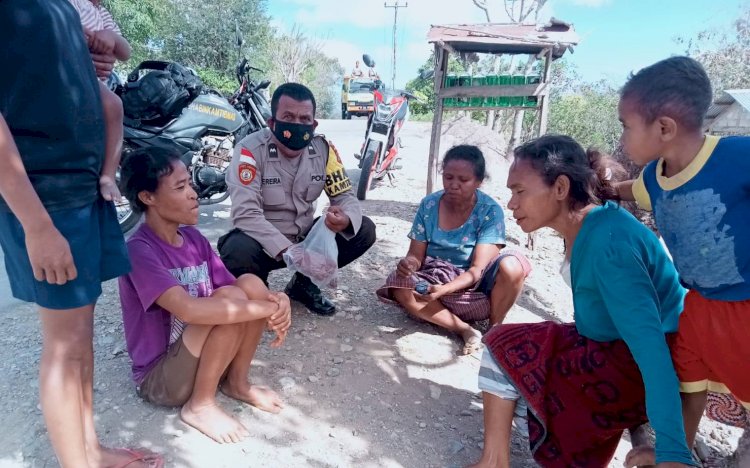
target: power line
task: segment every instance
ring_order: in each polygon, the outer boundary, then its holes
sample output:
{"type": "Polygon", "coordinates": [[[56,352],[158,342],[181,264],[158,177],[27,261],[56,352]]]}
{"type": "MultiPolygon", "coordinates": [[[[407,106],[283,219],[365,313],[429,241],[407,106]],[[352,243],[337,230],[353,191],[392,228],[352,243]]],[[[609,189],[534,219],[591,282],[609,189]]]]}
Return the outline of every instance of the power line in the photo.
{"type": "Polygon", "coordinates": [[[393,44],[392,71],[392,88],[396,89],[395,88],[396,72],[396,60],[397,38],[397,25],[398,9],[408,7],[408,2],[402,5],[398,0],[392,3],[385,2],[384,5],[385,8],[394,8],[393,40],[393,44]]]}

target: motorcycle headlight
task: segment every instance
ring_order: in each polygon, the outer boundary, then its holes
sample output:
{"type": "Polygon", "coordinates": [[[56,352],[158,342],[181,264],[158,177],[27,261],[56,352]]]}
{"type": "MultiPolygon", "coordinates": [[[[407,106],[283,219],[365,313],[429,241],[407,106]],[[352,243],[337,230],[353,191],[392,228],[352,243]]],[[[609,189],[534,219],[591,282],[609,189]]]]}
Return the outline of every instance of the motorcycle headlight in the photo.
{"type": "Polygon", "coordinates": [[[391,106],[387,104],[381,103],[379,104],[378,105],[378,111],[379,113],[388,114],[391,112],[391,106]]]}

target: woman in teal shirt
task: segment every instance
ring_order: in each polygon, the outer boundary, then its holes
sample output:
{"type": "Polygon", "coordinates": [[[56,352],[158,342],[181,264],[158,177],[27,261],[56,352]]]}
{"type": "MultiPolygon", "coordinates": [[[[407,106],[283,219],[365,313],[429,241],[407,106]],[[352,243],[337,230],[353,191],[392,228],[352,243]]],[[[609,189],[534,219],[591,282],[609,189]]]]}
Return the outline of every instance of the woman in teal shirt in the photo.
{"type": "Polygon", "coordinates": [[[466,322],[489,319],[492,324],[501,322],[520,292],[530,268],[528,261],[522,254],[506,249],[500,250],[505,244],[505,231],[503,211],[496,201],[478,189],[486,178],[485,160],[479,148],[469,145],[459,145],[447,151],[442,163],[443,190],[428,195],[421,202],[409,234],[411,241],[407,255],[399,261],[396,269],[377,292],[378,297],[386,302],[400,305],[411,315],[449,330],[461,336],[464,340],[463,353],[469,354],[481,346],[481,333],[466,322]],[[424,291],[414,290],[420,281],[428,288],[424,291]]]}
{"type": "Polygon", "coordinates": [[[656,451],[659,467],[680,467],[693,464],[684,433],[678,382],[667,343],[667,335],[676,331],[684,296],[674,267],[655,235],[617,204],[601,200],[613,197],[612,174],[622,168],[596,152],[587,152],[571,138],[563,136],[545,136],[516,148],[507,183],[513,194],[508,206],[520,227],[527,233],[547,226],[560,233],[568,247],[561,271],[572,289],[575,324],[541,323],[497,326],[485,336],[486,347],[479,375],[479,385],[483,392],[485,416],[485,447],[477,467],[508,467],[511,424],[514,417],[522,430],[528,430],[530,447],[536,461],[544,467],[604,467],[610,462],[624,429],[636,427],[649,420],[656,433],[656,451]]]}

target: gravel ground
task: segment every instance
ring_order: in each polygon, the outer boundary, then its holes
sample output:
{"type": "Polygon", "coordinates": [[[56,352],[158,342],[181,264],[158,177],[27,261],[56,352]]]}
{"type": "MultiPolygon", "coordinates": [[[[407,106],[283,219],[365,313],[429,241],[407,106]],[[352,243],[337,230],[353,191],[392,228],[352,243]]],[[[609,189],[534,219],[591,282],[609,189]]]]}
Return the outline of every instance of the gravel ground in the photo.
{"type": "MultiPolygon", "coordinates": [[[[404,128],[403,168],[392,185],[386,182],[371,191],[362,210],[377,223],[378,242],[365,256],[340,272],[339,288],[326,291],[337,303],[337,314],[329,318],[317,317],[295,303],[293,314],[293,329],[283,349],[269,349],[270,336],[264,336],[251,371],[251,381],[271,386],[283,396],[287,406],[279,415],[271,415],[220,396],[219,401],[247,426],[253,436],[236,445],[219,445],[181,422],[175,409],[151,407],[136,396],[130,378],[130,362],[125,349],[116,282],[107,283],[97,307],[95,330],[95,411],[100,436],[107,445],[148,447],[165,455],[169,467],[461,467],[479,458],[482,445],[482,407],[476,384],[478,356],[459,356],[460,340],[424,323],[417,323],[395,308],[378,302],[373,293],[408,247],[407,231],[424,191],[430,124],[410,122],[404,128]]],[[[38,319],[32,306],[8,299],[4,276],[0,276],[0,307],[6,332],[0,335],[0,408],[3,432],[0,442],[0,467],[56,467],[38,404],[37,368],[41,346],[38,319]]],[[[562,256],[562,241],[549,230],[538,234],[535,251],[529,254],[535,268],[520,299],[509,315],[509,322],[573,319],[570,293],[556,271],[562,256]]],[[[445,126],[441,153],[457,142],[477,143],[484,148],[492,176],[483,189],[505,204],[509,196],[504,186],[507,164],[496,150],[504,146],[484,129],[461,120],[445,126]]],[[[360,148],[365,119],[346,121],[323,121],[319,129],[335,142],[355,184],[359,174],[352,154],[360,148]]],[[[199,229],[214,243],[230,227],[228,204],[202,207],[199,229]]],[[[713,454],[727,454],[737,445],[737,432],[711,423],[701,429],[713,454]]],[[[512,447],[513,467],[533,466],[526,440],[514,435],[512,447]]],[[[509,244],[523,247],[526,237],[506,214],[509,244]]],[[[271,274],[271,289],[282,290],[291,275],[284,271],[271,274]]],[[[624,439],[611,466],[621,466],[630,444],[624,439]]]]}

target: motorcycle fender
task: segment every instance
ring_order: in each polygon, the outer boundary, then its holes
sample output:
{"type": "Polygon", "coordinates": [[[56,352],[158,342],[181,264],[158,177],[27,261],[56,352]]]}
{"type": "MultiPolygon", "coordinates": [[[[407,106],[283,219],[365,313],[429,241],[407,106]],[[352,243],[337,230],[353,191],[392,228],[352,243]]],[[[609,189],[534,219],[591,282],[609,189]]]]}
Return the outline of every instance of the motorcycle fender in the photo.
{"type": "Polygon", "coordinates": [[[369,139],[383,143],[386,143],[388,139],[387,135],[384,135],[379,133],[371,132],[369,136],[369,139]]]}

